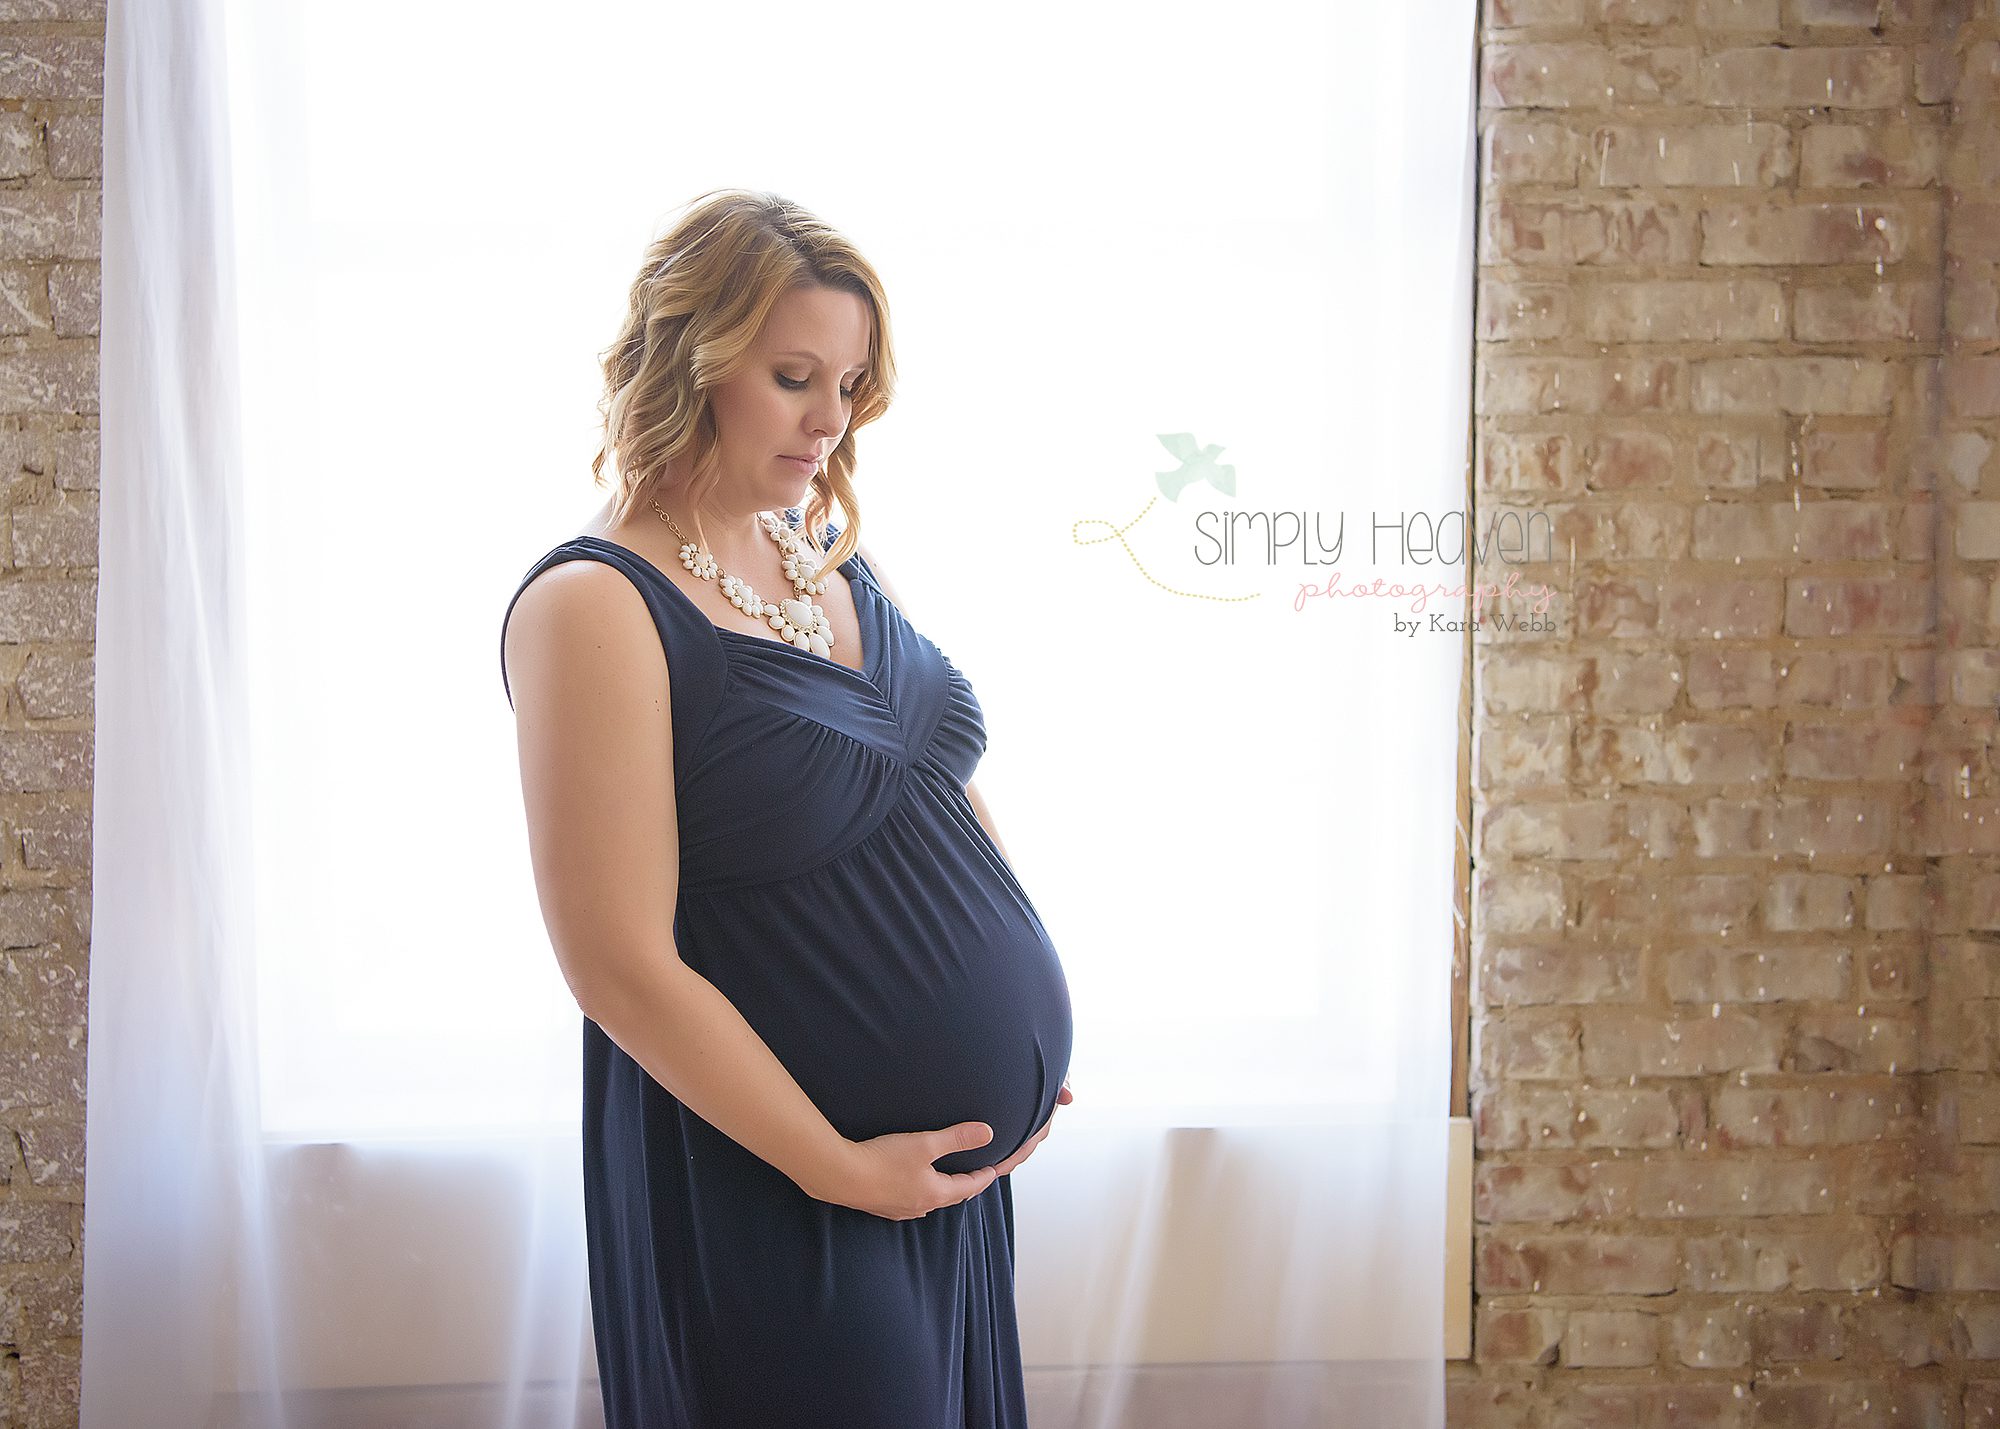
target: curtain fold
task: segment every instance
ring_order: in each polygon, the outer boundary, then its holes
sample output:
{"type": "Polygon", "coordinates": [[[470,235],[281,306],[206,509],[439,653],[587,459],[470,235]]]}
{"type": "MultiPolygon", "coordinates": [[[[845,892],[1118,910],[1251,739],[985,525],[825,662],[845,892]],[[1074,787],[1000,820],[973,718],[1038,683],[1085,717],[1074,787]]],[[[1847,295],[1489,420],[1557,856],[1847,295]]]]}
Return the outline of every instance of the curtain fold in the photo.
{"type": "Polygon", "coordinates": [[[101,476],[87,1106],[82,1423],[88,1429],[207,1424],[217,1385],[241,1378],[280,1381],[262,1330],[280,1318],[265,1236],[267,1209],[256,1090],[243,549],[228,140],[220,16],[211,4],[114,4],[106,25],[100,410],[101,476]],[[220,1327],[241,1325],[248,1373],[224,1361],[220,1327]]]}
{"type": "MultiPolygon", "coordinates": [[[[311,585],[335,530],[270,512],[418,521],[400,479],[342,468],[336,482],[298,453],[305,407],[272,413],[315,379],[311,364],[336,309],[314,272],[364,273],[428,220],[399,199],[392,223],[356,220],[349,168],[315,169],[278,110],[303,84],[304,33],[340,52],[339,6],[111,3],[106,52],[99,589],[82,1422],[85,1429],[397,1424],[541,1429],[599,1425],[575,1116],[439,1119],[453,1085],[413,1088],[408,1126],[343,1113],[342,1092],[391,1068],[459,1060],[520,1089],[576,1086],[580,1022],[572,1007],[479,1036],[480,1013],[385,1021],[320,1049],[316,1085],[281,1084],[319,1130],[274,1116],[271,1067],[310,1001],[275,972],[290,923],[259,914],[306,890],[341,906],[344,930],[369,924],[369,884],[323,886],[344,868],[296,845],[311,820],[340,848],[380,833],[259,782],[255,751],[275,720],[332,721],[310,688],[283,704],[285,674],[259,673],[253,629],[311,585]]],[[[1318,969],[1334,997],[1364,997],[1378,1048],[1354,1094],[1212,1125],[1091,1105],[1092,1079],[1015,1180],[1023,1350],[1036,1429],[1279,1429],[1308,1424],[1441,1429],[1453,773],[1458,641],[1395,667],[1401,763],[1371,771],[1422,816],[1383,825],[1398,885],[1362,890],[1394,944],[1355,955],[1366,985],[1318,969]]],[[[1348,160],[1347,181],[1401,236],[1362,285],[1405,329],[1368,355],[1418,395],[1390,446],[1398,468],[1323,497],[1322,506],[1455,508],[1462,492],[1470,346],[1473,6],[1434,0],[1368,21],[1385,28],[1374,117],[1395,140],[1348,160]]],[[[465,648],[486,781],[512,779],[491,642],[506,595],[539,548],[507,549],[460,565],[475,594],[467,623],[390,618],[364,632],[382,671],[416,670],[442,644],[465,648]]],[[[505,356],[392,306],[379,317],[390,345],[435,351],[449,380],[471,383],[505,356]]],[[[524,842],[509,867],[438,877],[438,897],[457,907],[497,896],[531,908],[524,842]]],[[[373,44],[432,47],[446,117],[461,78],[441,53],[465,20],[418,12],[373,44]]],[[[508,441],[570,442],[580,414],[535,417],[491,403],[455,407],[508,441]]],[[[424,842],[443,849],[473,840],[470,816],[427,789],[414,795],[424,842]]],[[[429,971],[413,962],[380,996],[441,1009],[463,964],[429,971]]],[[[462,119],[432,118],[406,141],[443,154],[442,192],[464,198],[445,133],[462,119]]],[[[312,791],[365,779],[358,754],[329,739],[312,791]]],[[[1331,699],[1357,674],[1390,682],[1371,645],[1322,671],[1331,699]]],[[[1067,513],[1064,468],[1048,462],[1022,499],[1067,513]]],[[[469,288],[512,273],[499,252],[466,257],[469,288]]],[[[515,533],[568,533],[547,505],[523,514],[515,533]]],[[[603,78],[555,68],[549,81],[584,98],[603,78]]],[[[1082,868],[1048,906],[1088,906],[1082,868]]],[[[1038,791],[996,782],[995,806],[1026,805],[1038,791]]],[[[1155,1029],[1147,1053],[1172,1062],[1172,1032],[1155,1029]]],[[[704,186],[675,174],[661,204],[704,186]]],[[[1322,891],[1269,887],[1251,897],[1319,897],[1322,891]]],[[[991,680],[1001,710],[1013,671],[991,680]]],[[[395,700],[383,675],[366,698],[395,700]]]]}

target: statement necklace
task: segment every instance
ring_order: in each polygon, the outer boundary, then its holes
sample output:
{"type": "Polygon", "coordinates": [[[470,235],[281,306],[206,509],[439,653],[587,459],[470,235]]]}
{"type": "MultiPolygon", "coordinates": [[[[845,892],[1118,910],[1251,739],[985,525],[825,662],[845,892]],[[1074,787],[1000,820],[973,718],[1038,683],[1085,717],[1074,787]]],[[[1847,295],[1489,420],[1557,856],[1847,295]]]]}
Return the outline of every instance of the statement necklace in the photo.
{"type": "Polygon", "coordinates": [[[741,578],[721,572],[714,558],[683,532],[656,500],[650,505],[682,541],[679,553],[682,565],[702,580],[720,580],[720,592],[739,610],[754,619],[763,620],[787,642],[818,655],[830,657],[833,641],[831,624],[823,608],[806,598],[824,592],[827,584],[819,579],[820,563],[795,532],[770,512],[759,513],[761,524],[782,553],[784,573],[792,585],[796,596],[774,602],[764,600],[741,578]]]}

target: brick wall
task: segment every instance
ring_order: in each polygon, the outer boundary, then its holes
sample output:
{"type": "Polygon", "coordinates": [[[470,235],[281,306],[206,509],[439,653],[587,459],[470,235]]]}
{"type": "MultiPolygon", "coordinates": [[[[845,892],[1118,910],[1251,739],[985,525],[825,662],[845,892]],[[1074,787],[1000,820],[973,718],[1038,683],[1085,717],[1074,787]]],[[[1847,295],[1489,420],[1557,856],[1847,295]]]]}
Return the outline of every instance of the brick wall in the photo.
{"type": "Polygon", "coordinates": [[[2000,769],[1992,755],[2000,674],[2000,371],[1995,280],[2000,251],[2000,30],[1991,0],[1488,0],[1482,27],[1475,508],[1547,511],[1557,560],[1524,571],[1561,591],[1553,635],[1481,630],[1476,637],[1472,1104],[1475,1142],[1475,1357],[1449,1373],[1454,1426],[2000,1425],[2000,953],[2000,769]]]}
{"type": "Polygon", "coordinates": [[[7,692],[0,732],[0,1133],[0,1426],[57,1426],[77,1423],[82,1287],[80,1250],[84,1193],[84,1060],[91,861],[89,832],[93,731],[92,671],[97,550],[97,391],[100,177],[104,4],[99,0],[0,0],[0,422],[0,687],[7,692]]]}

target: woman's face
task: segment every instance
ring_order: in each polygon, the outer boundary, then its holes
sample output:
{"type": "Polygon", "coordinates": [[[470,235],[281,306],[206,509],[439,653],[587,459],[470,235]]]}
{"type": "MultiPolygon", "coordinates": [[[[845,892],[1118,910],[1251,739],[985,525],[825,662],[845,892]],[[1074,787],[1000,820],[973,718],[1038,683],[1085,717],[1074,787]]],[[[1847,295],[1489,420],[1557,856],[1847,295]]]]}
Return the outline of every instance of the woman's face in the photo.
{"type": "Polygon", "coordinates": [[[843,437],[851,414],[851,391],[867,359],[871,320],[867,305],[853,293],[816,286],[791,289],[779,298],[752,349],[748,368],[712,392],[724,476],[716,489],[747,511],[779,510],[803,504],[814,472],[843,437]]]}

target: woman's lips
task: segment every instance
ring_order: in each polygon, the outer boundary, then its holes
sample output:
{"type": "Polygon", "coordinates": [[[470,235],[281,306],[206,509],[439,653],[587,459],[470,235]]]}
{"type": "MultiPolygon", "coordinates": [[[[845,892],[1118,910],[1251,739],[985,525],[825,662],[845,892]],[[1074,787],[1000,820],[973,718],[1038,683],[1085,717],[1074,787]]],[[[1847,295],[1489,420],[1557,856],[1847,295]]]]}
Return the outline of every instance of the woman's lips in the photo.
{"type": "Polygon", "coordinates": [[[817,470],[817,463],[814,459],[789,456],[781,456],[781,459],[794,464],[801,473],[810,474],[817,470]]]}

